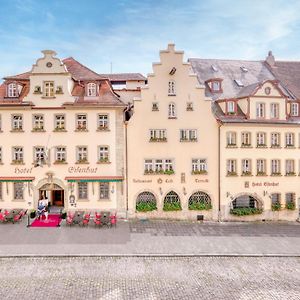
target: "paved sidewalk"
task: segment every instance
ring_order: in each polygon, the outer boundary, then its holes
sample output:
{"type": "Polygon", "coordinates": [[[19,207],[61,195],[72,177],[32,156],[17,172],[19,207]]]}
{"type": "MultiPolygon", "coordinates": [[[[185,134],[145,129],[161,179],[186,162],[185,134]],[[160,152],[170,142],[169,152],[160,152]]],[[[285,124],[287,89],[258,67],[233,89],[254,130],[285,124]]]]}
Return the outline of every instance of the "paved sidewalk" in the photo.
{"type": "Polygon", "coordinates": [[[0,224],[0,256],[19,256],[30,255],[34,256],[55,255],[142,255],[239,255],[300,256],[300,223],[202,223],[175,221],[156,221],[120,221],[116,228],[96,228],[92,225],[86,228],[76,226],[68,228],[64,223],[58,228],[27,228],[25,222],[18,224],[0,224]]]}

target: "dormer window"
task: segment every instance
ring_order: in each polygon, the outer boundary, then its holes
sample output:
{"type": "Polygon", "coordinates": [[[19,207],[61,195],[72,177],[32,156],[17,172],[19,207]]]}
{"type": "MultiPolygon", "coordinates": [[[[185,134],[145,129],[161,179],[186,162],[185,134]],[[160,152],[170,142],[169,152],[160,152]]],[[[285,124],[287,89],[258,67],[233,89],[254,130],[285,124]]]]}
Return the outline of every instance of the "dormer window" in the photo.
{"type": "Polygon", "coordinates": [[[227,104],[227,113],[230,114],[234,114],[235,112],[235,102],[233,101],[228,101],[227,104]]]}
{"type": "Polygon", "coordinates": [[[18,97],[18,95],[17,84],[15,83],[11,83],[8,85],[8,89],[7,91],[8,97],[18,97]]]}
{"type": "Polygon", "coordinates": [[[94,83],[88,83],[87,88],[87,96],[94,97],[96,96],[97,88],[96,84],[94,83]]]}
{"type": "Polygon", "coordinates": [[[206,83],[208,86],[210,90],[210,92],[215,93],[221,93],[222,91],[222,87],[221,85],[222,79],[218,78],[212,78],[214,79],[207,80],[206,83]]]}
{"type": "Polygon", "coordinates": [[[212,91],[217,92],[221,90],[221,83],[218,81],[212,81],[212,91]]]}
{"type": "Polygon", "coordinates": [[[170,96],[174,96],[176,95],[175,82],[176,81],[171,80],[173,81],[169,81],[168,84],[168,95],[170,96]]]}
{"type": "Polygon", "coordinates": [[[291,116],[298,116],[299,114],[299,104],[297,103],[291,103],[291,116]]]}

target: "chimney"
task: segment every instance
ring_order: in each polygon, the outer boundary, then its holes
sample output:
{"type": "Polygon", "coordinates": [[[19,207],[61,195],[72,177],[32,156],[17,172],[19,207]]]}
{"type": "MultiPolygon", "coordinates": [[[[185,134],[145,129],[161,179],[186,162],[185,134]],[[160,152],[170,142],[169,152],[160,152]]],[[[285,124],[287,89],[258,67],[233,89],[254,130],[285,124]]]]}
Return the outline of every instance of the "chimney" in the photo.
{"type": "Polygon", "coordinates": [[[270,51],[269,50],[268,55],[265,60],[269,65],[270,67],[274,67],[275,65],[275,58],[272,53],[272,51],[270,51]]]}

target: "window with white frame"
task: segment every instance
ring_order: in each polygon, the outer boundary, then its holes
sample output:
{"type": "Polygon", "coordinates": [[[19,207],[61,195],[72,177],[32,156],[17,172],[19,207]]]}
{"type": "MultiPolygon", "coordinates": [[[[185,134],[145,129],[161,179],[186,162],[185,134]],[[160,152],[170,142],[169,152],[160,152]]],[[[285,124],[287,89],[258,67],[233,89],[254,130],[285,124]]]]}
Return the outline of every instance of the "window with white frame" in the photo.
{"type": "Polygon", "coordinates": [[[17,147],[17,146],[12,148],[13,155],[12,162],[16,164],[21,163],[23,163],[23,156],[24,158],[23,151],[23,147],[17,147]]]}
{"type": "Polygon", "coordinates": [[[86,163],[88,160],[87,146],[78,146],[77,149],[77,163],[86,163]]]}
{"type": "Polygon", "coordinates": [[[98,130],[107,130],[109,127],[108,119],[108,115],[106,114],[99,114],[98,117],[98,130]]]}
{"type": "Polygon", "coordinates": [[[295,143],[294,145],[294,133],[286,133],[285,135],[285,139],[286,147],[294,147],[295,143]]]}
{"type": "Polygon", "coordinates": [[[231,159],[227,160],[227,175],[237,175],[237,163],[235,159],[231,159]]]}
{"type": "Polygon", "coordinates": [[[168,82],[168,94],[169,96],[173,96],[177,94],[176,93],[175,81],[172,80],[168,82]]]}
{"type": "Polygon", "coordinates": [[[15,131],[19,131],[23,130],[23,116],[21,115],[12,115],[12,130],[15,131]]]}
{"type": "Polygon", "coordinates": [[[97,85],[94,83],[88,83],[87,86],[87,96],[94,97],[97,95],[97,85]]]}
{"type": "Polygon", "coordinates": [[[236,146],[236,132],[227,132],[226,134],[227,146],[236,146]]]}
{"type": "Polygon", "coordinates": [[[299,114],[299,104],[297,103],[291,103],[291,116],[298,116],[299,114]]]}
{"type": "Polygon", "coordinates": [[[85,114],[77,114],[76,117],[76,130],[86,130],[87,128],[87,115],[85,114]]]}
{"type": "Polygon", "coordinates": [[[271,147],[280,147],[280,133],[271,133],[271,147]]]}
{"type": "Polygon", "coordinates": [[[295,175],[295,164],[293,159],[287,159],[285,162],[286,175],[295,175]]]}
{"type": "Polygon", "coordinates": [[[231,114],[235,112],[235,102],[233,101],[228,101],[227,104],[227,113],[231,114]]]}
{"type": "Polygon", "coordinates": [[[175,103],[171,102],[173,103],[169,103],[168,108],[168,117],[171,118],[176,118],[176,107],[175,103]]]}
{"type": "Polygon", "coordinates": [[[259,118],[264,118],[265,116],[265,103],[257,103],[256,106],[256,117],[259,118]]]}
{"type": "Polygon", "coordinates": [[[260,132],[258,133],[257,134],[257,147],[262,147],[266,146],[266,133],[264,132],[260,132]]]}
{"type": "Polygon", "coordinates": [[[44,89],[43,91],[44,97],[54,97],[54,82],[52,81],[45,81],[44,84],[44,89]]]}
{"type": "Polygon", "coordinates": [[[145,174],[152,173],[154,172],[153,167],[153,160],[151,159],[146,159],[144,162],[144,170],[145,174]]]}
{"type": "Polygon", "coordinates": [[[150,129],[150,141],[165,141],[167,140],[166,129],[150,129]]]}
{"type": "Polygon", "coordinates": [[[61,114],[57,114],[56,116],[55,114],[55,130],[59,131],[60,130],[65,130],[65,115],[61,114]]]}
{"type": "Polygon", "coordinates": [[[251,146],[251,133],[249,132],[242,132],[241,136],[242,142],[241,140],[242,144],[242,148],[244,145],[244,147],[251,146]]]}
{"type": "Polygon", "coordinates": [[[278,159],[272,159],[271,162],[271,175],[280,175],[281,171],[280,170],[280,160],[278,159]]]}
{"type": "Polygon", "coordinates": [[[88,198],[88,182],[78,182],[78,199],[83,200],[87,200],[88,198]]]}
{"type": "Polygon", "coordinates": [[[197,141],[197,130],[195,129],[180,129],[180,140],[181,142],[186,141],[197,141]]]}
{"type": "Polygon", "coordinates": [[[270,106],[270,117],[273,119],[278,119],[279,117],[279,104],[277,103],[271,103],[270,106]]]}
{"type": "Polygon", "coordinates": [[[99,192],[99,199],[102,200],[109,200],[110,196],[109,189],[110,191],[109,186],[109,182],[100,182],[99,187],[100,191],[99,192]]]}
{"type": "Polygon", "coordinates": [[[242,162],[242,175],[250,175],[251,173],[251,160],[249,159],[243,159],[242,162]]]}
{"type": "Polygon", "coordinates": [[[10,83],[9,85],[8,83],[7,92],[8,97],[12,97],[13,98],[18,97],[18,91],[17,84],[15,83],[10,83]]]}
{"type": "Polygon", "coordinates": [[[109,147],[105,145],[102,145],[98,147],[98,154],[99,152],[98,161],[101,162],[109,162],[109,147]]]}
{"type": "Polygon", "coordinates": [[[33,130],[37,131],[41,131],[44,130],[44,119],[43,115],[33,115],[33,130]]]}
{"type": "Polygon", "coordinates": [[[14,196],[14,200],[23,200],[24,198],[24,183],[22,182],[14,182],[13,184],[14,196]]]}
{"type": "Polygon", "coordinates": [[[55,158],[56,162],[66,162],[66,147],[64,146],[59,146],[55,148],[55,158]]]}
{"type": "Polygon", "coordinates": [[[203,174],[207,173],[207,161],[208,160],[199,158],[200,159],[192,159],[192,173],[195,174],[203,174]]]}
{"type": "Polygon", "coordinates": [[[163,160],[161,159],[156,159],[155,162],[155,172],[159,172],[163,171],[163,160]]]}
{"type": "Polygon", "coordinates": [[[44,164],[45,162],[46,157],[45,156],[45,148],[43,147],[35,147],[34,150],[34,160],[36,163],[40,163],[44,164]]]}
{"type": "Polygon", "coordinates": [[[166,159],[164,162],[164,170],[167,171],[172,171],[173,169],[173,164],[171,159],[166,159]]]}
{"type": "Polygon", "coordinates": [[[145,174],[149,174],[153,173],[160,174],[172,174],[174,173],[173,160],[171,159],[145,159],[144,162],[144,170],[145,174]]]}
{"type": "Polygon", "coordinates": [[[221,91],[221,82],[216,80],[213,80],[211,84],[211,88],[212,92],[217,92],[221,91]]]}
{"type": "Polygon", "coordinates": [[[257,175],[265,175],[266,173],[266,160],[264,159],[257,159],[257,175]]]}

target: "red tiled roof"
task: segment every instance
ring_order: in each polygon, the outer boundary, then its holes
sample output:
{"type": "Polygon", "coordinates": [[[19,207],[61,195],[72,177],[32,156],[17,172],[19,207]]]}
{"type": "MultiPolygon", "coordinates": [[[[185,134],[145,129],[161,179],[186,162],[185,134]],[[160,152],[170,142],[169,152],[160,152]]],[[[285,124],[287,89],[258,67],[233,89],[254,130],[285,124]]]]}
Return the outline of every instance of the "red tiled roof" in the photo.
{"type": "Polygon", "coordinates": [[[24,72],[26,73],[16,74],[18,75],[8,76],[3,79],[10,80],[29,80],[29,75],[30,77],[31,72],[24,72]]]}
{"type": "Polygon", "coordinates": [[[114,73],[112,74],[100,74],[98,75],[103,76],[109,78],[110,81],[144,81],[148,79],[141,74],[139,73],[114,73]]]}

